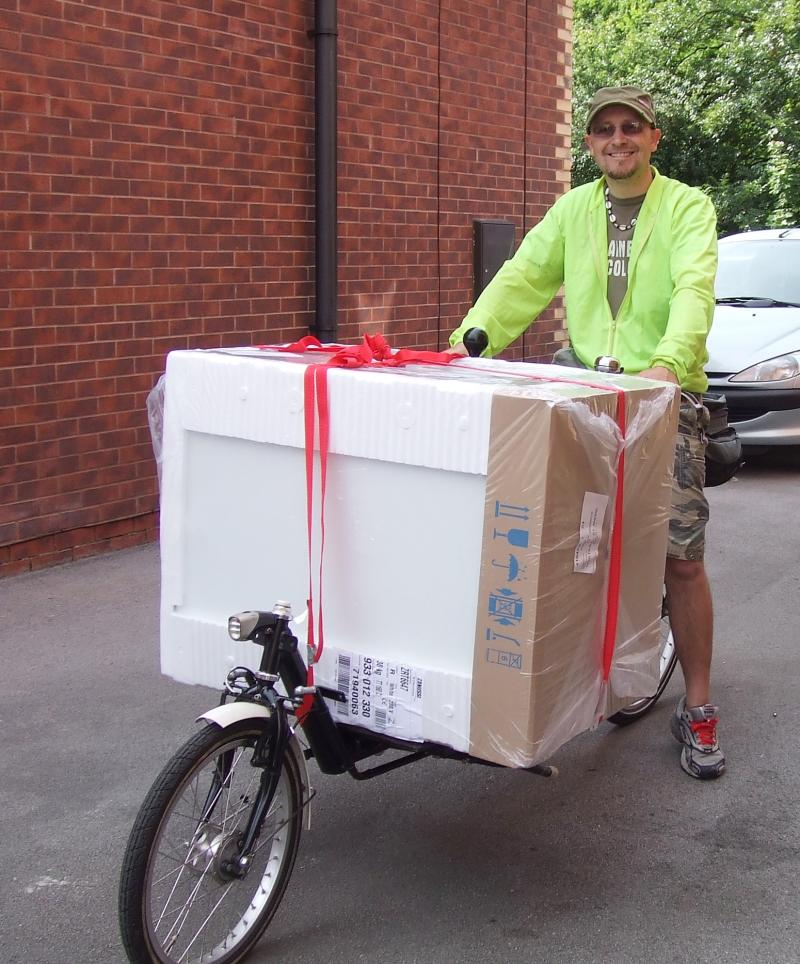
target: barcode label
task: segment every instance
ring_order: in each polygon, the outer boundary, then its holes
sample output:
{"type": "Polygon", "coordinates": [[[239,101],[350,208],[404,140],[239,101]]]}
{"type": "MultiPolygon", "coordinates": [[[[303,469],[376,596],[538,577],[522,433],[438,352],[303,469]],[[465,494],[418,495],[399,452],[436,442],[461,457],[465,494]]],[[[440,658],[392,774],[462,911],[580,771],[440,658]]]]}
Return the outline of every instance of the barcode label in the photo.
{"type": "Polygon", "coordinates": [[[341,649],[331,655],[330,662],[320,674],[320,682],[333,686],[345,696],[345,702],[328,700],[329,709],[336,720],[408,739],[421,739],[424,714],[424,673],[410,665],[341,649]]]}
{"type": "Polygon", "coordinates": [[[349,655],[339,654],[337,664],[337,689],[346,695],[347,701],[343,703],[339,702],[336,703],[336,709],[337,715],[345,717],[349,716],[350,681],[351,675],[351,660],[349,655]]]}

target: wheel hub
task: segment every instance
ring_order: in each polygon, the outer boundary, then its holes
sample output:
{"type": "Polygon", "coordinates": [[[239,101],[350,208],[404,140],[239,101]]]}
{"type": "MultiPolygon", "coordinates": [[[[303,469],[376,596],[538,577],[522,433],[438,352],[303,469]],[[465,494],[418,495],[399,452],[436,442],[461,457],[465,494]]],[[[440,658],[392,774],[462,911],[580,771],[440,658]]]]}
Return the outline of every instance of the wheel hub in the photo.
{"type": "Polygon", "coordinates": [[[215,853],[212,871],[220,882],[225,883],[245,877],[249,868],[249,861],[241,856],[241,850],[244,840],[244,835],[240,833],[235,833],[223,841],[215,853]]]}

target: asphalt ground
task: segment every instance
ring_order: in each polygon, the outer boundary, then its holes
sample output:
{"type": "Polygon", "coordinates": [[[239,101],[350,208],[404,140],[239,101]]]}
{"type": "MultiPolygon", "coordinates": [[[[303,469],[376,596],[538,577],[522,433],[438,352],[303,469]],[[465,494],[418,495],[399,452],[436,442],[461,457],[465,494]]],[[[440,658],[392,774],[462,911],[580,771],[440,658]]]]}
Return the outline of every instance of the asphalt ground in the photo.
{"type": "MultiPolygon", "coordinates": [[[[267,934],[249,959],[253,964],[369,961],[378,964],[435,964],[527,961],[551,964],[712,964],[797,964],[800,960],[800,733],[798,600],[800,596],[800,452],[779,449],[750,461],[736,480],[709,493],[712,506],[708,559],[716,606],[715,696],[722,709],[721,735],[730,771],[716,783],[696,783],[681,772],[667,722],[680,690],[679,673],[653,714],[624,731],[606,723],[569,743],[553,759],[561,774],[550,780],[515,771],[431,760],[365,783],[311,773],[317,794],[288,893],[267,934]]],[[[0,581],[0,651],[3,656],[0,765],[1,846],[0,903],[0,962],[7,964],[123,964],[116,919],[117,882],[126,836],[145,791],[165,760],[192,729],[194,717],[217,701],[215,692],[162,679],[158,665],[158,551],[150,546],[0,581]]]]}

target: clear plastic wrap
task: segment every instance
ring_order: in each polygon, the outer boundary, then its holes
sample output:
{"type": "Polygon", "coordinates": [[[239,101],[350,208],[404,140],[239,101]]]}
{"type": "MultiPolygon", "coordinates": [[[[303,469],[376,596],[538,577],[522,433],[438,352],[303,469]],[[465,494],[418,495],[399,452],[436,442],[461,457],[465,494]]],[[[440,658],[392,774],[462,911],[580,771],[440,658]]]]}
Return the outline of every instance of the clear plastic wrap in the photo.
{"type": "Polygon", "coordinates": [[[149,428],[154,456],[156,463],[159,486],[161,486],[163,455],[163,432],[164,406],[166,386],[166,375],[162,374],[148,395],[146,402],[149,428]]]}
{"type": "MultiPolygon", "coordinates": [[[[314,678],[346,692],[347,704],[330,704],[337,719],[403,739],[439,743],[506,766],[527,767],[547,759],[561,744],[625,704],[654,691],[658,676],[659,625],[677,405],[675,389],[649,380],[525,364],[464,359],[444,370],[418,364],[404,369],[331,370],[328,379],[330,434],[323,573],[325,642],[314,678]],[[609,594],[609,577],[616,568],[620,592],[609,594]],[[611,552],[615,528],[620,551],[611,552]]],[[[244,350],[172,353],[167,368],[162,491],[162,668],[175,679],[217,686],[231,664],[253,660],[248,644],[233,644],[224,632],[228,614],[288,599],[302,618],[308,592],[303,375],[320,358],[244,350]]],[[[312,573],[319,565],[319,489],[316,493],[312,573]]],[[[302,638],[306,621],[294,624],[302,638]]]]}

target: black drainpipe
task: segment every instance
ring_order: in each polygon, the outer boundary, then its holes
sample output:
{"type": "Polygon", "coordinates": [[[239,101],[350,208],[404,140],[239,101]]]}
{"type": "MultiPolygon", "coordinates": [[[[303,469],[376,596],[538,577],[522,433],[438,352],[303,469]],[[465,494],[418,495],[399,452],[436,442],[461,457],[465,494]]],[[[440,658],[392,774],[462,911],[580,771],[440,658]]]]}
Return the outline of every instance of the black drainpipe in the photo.
{"type": "Polygon", "coordinates": [[[337,17],[336,0],[315,0],[315,24],[311,33],[315,41],[315,222],[316,226],[315,247],[316,268],[315,285],[315,318],[313,332],[321,342],[335,342],[337,338],[337,83],[337,17]]]}

